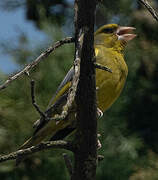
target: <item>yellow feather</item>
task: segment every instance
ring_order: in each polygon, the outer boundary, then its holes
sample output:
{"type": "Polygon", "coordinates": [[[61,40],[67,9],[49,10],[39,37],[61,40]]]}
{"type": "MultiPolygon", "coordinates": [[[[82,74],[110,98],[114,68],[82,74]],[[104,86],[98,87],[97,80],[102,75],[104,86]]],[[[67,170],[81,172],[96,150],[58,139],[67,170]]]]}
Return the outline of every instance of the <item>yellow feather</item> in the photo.
{"type": "Polygon", "coordinates": [[[69,81],[57,94],[53,100],[51,104],[53,104],[66,92],[71,86],[71,82],[69,81]]]}

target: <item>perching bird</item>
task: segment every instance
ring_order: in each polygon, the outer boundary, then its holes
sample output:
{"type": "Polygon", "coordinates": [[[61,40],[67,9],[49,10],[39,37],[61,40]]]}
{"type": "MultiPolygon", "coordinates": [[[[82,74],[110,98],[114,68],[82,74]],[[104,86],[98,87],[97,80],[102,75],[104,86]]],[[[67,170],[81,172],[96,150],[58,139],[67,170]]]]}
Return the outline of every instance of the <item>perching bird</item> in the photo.
{"type": "MultiPolygon", "coordinates": [[[[94,46],[95,50],[96,62],[103,66],[105,66],[111,69],[112,73],[107,72],[100,69],[96,69],[96,74],[97,104],[99,109],[104,112],[112,105],[119,96],[124,86],[128,72],[128,68],[125,62],[123,53],[126,45],[129,41],[136,37],[136,35],[132,33],[135,28],[131,27],[123,27],[116,24],[109,24],[101,27],[95,32],[94,37],[94,46]]],[[[33,136],[22,145],[20,149],[31,147],[30,146],[39,144],[42,140],[48,139],[55,140],[62,139],[69,134],[75,129],[75,102],[73,105],[65,119],[58,122],[52,120],[48,121],[40,120],[35,123],[35,130],[33,136]]],[[[49,117],[53,117],[56,114],[61,114],[63,106],[66,102],[69,88],[70,88],[74,72],[73,68],[71,68],[59,86],[50,104],[54,106],[52,111],[46,111],[46,113],[49,117]]]]}

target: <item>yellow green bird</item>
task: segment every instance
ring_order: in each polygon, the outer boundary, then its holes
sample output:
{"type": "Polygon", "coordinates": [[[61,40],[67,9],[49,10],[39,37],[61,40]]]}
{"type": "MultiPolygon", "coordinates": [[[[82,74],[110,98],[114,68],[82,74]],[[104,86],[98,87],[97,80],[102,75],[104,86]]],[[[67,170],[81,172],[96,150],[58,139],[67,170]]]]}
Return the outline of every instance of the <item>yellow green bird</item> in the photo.
{"type": "MultiPolygon", "coordinates": [[[[102,66],[106,66],[112,70],[112,73],[100,69],[96,69],[96,75],[97,105],[100,110],[104,112],[112,105],[119,96],[124,86],[128,72],[128,68],[124,59],[124,51],[125,47],[129,41],[136,37],[136,35],[132,33],[135,28],[131,27],[123,27],[116,24],[109,24],[101,27],[95,32],[94,37],[94,46],[95,50],[96,62],[102,66]]],[[[28,147],[39,144],[42,140],[48,139],[55,140],[62,139],[69,134],[75,129],[75,112],[76,112],[74,102],[73,105],[69,112],[67,116],[64,120],[60,120],[57,124],[55,120],[46,121],[41,119],[35,123],[35,130],[32,137],[23,144],[20,149],[28,148],[28,147]]],[[[49,117],[53,117],[57,114],[61,114],[63,106],[66,102],[69,88],[71,87],[73,75],[74,75],[74,70],[75,69],[71,68],[59,86],[56,92],[51,101],[51,105],[53,106],[52,111],[46,111],[46,113],[49,117]]]]}

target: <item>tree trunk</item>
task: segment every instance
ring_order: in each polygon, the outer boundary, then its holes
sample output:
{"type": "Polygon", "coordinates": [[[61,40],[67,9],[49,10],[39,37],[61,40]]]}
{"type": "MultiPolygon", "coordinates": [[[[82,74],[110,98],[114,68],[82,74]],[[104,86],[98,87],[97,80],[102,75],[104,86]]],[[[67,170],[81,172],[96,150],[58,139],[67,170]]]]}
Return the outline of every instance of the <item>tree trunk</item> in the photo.
{"type": "Polygon", "coordinates": [[[94,24],[95,18],[96,0],[75,0],[75,28],[76,32],[75,36],[76,40],[75,44],[76,50],[78,49],[80,53],[79,54],[81,60],[80,67],[80,76],[77,89],[76,96],[75,100],[77,105],[77,130],[76,137],[75,141],[77,149],[74,155],[75,157],[75,163],[73,173],[72,180],[96,180],[96,173],[97,151],[97,127],[96,104],[96,88],[95,79],[94,56],[94,24]],[[79,42],[79,37],[81,32],[84,34],[82,44],[81,46],[79,42]]]}

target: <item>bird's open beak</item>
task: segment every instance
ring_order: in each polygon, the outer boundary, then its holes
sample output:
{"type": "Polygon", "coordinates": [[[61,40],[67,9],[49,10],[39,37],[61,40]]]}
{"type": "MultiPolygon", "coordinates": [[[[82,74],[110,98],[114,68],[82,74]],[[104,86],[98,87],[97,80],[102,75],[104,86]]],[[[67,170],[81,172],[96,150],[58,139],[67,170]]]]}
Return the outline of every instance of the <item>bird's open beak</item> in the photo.
{"type": "Polygon", "coordinates": [[[133,32],[133,30],[137,29],[133,27],[127,27],[119,26],[116,32],[117,36],[118,34],[118,39],[121,40],[123,40],[127,42],[133,39],[137,36],[136,34],[132,34],[133,32]]]}

